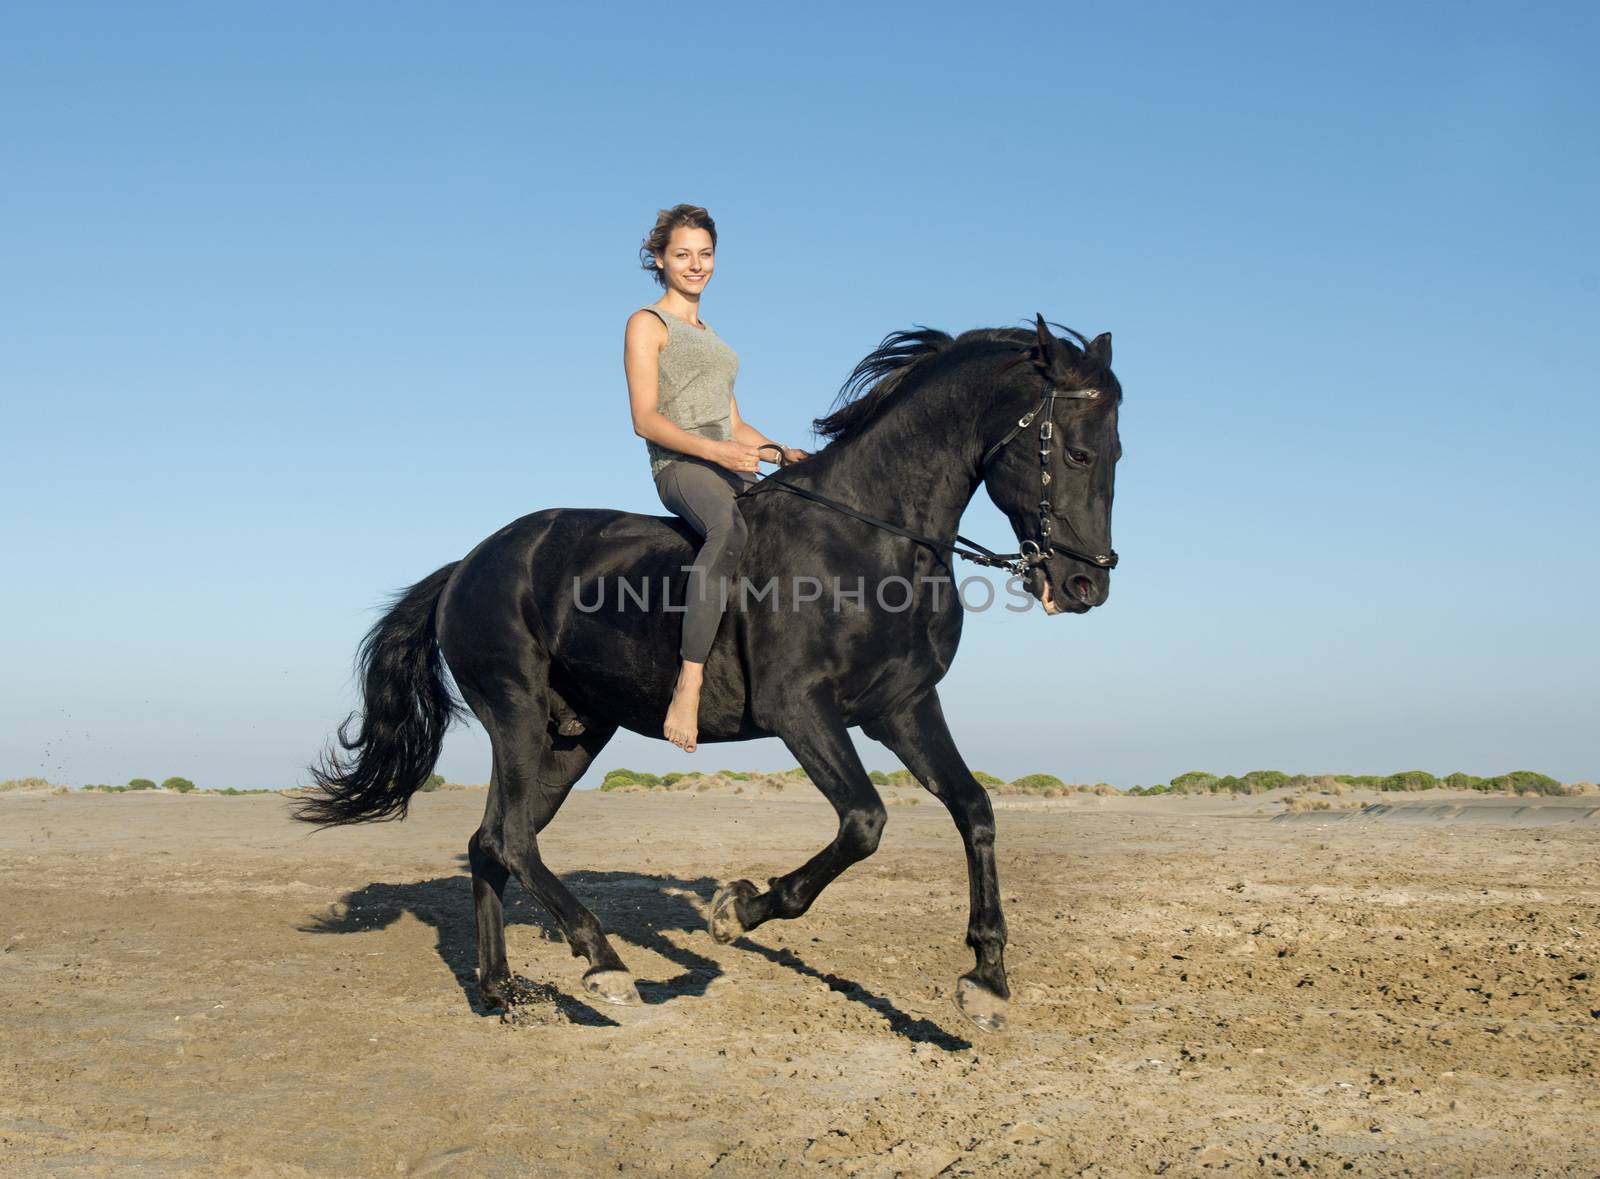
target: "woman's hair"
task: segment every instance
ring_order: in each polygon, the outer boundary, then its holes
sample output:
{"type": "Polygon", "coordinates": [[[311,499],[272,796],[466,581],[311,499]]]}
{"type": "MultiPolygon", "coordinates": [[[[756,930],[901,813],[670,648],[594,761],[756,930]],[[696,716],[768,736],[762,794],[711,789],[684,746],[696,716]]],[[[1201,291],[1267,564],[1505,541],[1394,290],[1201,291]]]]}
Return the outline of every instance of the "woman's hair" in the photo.
{"type": "Polygon", "coordinates": [[[689,204],[679,204],[669,209],[660,210],[654,226],[640,246],[641,267],[649,271],[660,286],[666,287],[665,272],[656,264],[655,255],[666,251],[673,230],[681,227],[703,229],[709,233],[714,249],[717,242],[715,223],[705,208],[689,204]]]}

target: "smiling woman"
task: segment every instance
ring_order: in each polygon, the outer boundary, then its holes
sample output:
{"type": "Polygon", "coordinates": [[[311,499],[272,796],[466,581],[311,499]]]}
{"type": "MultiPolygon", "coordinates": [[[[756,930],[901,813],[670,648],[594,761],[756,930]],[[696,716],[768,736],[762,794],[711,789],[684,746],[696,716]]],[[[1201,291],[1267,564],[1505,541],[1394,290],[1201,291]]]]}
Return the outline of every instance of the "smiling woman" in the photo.
{"type": "Polygon", "coordinates": [[[703,668],[722,618],[727,585],[734,575],[748,534],[734,496],[753,480],[762,447],[778,451],[783,466],[806,456],[805,452],[782,447],[740,418],[733,391],[739,365],[737,354],[699,316],[702,294],[714,271],[717,234],[714,221],[703,207],[681,204],[662,212],[641,247],[641,263],[666,291],[661,299],[634,312],[627,322],[624,357],[634,432],[645,439],[652,473],[663,504],[687,522],[704,540],[693,561],[686,596],[678,678],[663,726],[663,736],[686,751],[695,751],[703,668]]]}

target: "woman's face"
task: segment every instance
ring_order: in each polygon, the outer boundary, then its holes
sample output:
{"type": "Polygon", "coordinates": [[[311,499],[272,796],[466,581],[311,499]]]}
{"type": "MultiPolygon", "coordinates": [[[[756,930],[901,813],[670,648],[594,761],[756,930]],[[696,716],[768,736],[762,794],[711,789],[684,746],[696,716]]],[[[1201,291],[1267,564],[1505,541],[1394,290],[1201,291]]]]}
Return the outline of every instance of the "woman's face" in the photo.
{"type": "Polygon", "coordinates": [[[663,271],[668,287],[691,300],[697,300],[708,282],[714,268],[714,247],[709,232],[699,228],[678,227],[673,230],[665,251],[656,255],[657,264],[663,271]]]}

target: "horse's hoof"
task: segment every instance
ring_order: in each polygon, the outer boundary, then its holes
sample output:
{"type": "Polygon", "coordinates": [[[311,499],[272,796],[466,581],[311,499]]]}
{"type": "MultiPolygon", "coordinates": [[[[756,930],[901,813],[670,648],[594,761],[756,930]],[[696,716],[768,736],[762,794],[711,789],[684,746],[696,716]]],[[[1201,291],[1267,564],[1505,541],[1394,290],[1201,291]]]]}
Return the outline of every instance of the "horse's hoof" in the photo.
{"type": "Polygon", "coordinates": [[[637,1006],[642,1002],[630,973],[626,970],[610,969],[591,970],[583,976],[583,985],[588,993],[603,1001],[618,1005],[637,1006]]]}
{"type": "Polygon", "coordinates": [[[480,1003],[486,1010],[509,1009],[512,1005],[513,980],[508,977],[481,982],[478,989],[480,1003]]]}
{"type": "Polygon", "coordinates": [[[757,896],[757,890],[749,881],[741,880],[717,890],[712,899],[708,927],[713,940],[722,944],[732,943],[746,931],[737,913],[737,901],[757,896]]]}
{"type": "Polygon", "coordinates": [[[962,977],[958,982],[955,993],[955,1006],[974,1025],[984,1032],[999,1032],[1006,1024],[1009,1000],[998,995],[982,984],[968,977],[962,977]]]}

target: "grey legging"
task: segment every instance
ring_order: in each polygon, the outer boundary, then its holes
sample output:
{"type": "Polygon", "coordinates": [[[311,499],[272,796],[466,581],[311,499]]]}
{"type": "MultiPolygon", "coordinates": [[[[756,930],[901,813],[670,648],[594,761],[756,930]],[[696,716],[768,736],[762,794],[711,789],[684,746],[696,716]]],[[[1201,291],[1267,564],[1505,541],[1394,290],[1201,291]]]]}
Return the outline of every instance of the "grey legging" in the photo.
{"type": "Polygon", "coordinates": [[[654,478],[662,503],[685,521],[705,539],[693,562],[685,592],[685,608],[680,651],[682,660],[705,663],[722,616],[724,595],[731,597],[736,591],[733,579],[747,536],[747,527],[733,497],[753,479],[709,463],[673,459],[654,478]]]}

